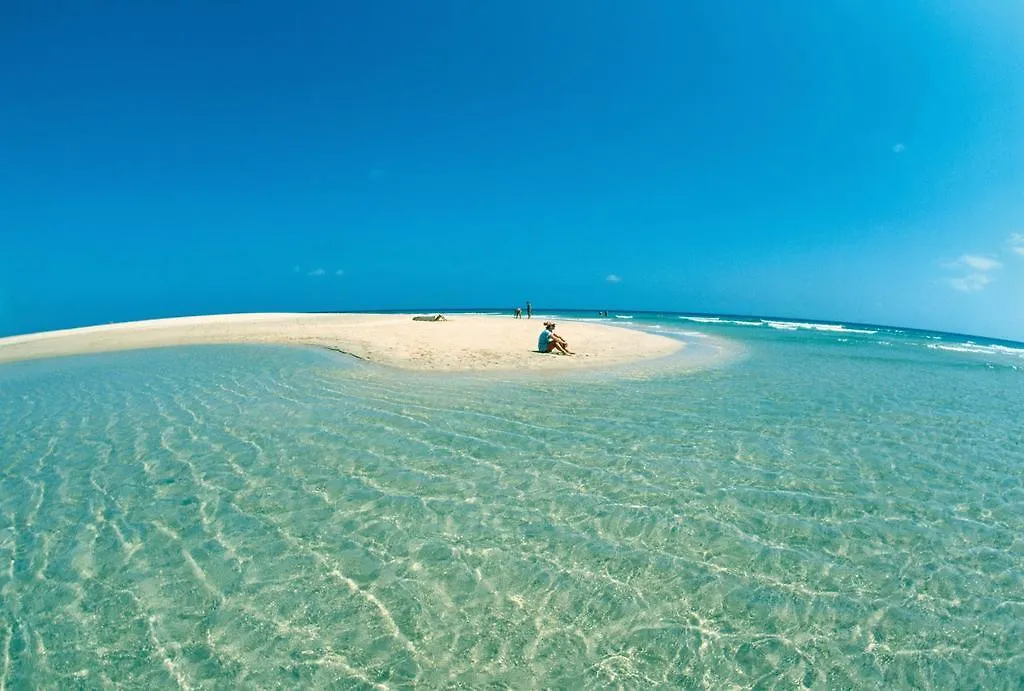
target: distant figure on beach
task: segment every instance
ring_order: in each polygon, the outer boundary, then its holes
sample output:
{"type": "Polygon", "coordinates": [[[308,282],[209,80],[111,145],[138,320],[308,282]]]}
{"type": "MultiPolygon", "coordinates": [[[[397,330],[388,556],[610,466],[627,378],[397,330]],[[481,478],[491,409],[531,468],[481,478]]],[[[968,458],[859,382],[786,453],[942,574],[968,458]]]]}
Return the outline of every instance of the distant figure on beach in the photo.
{"type": "Polygon", "coordinates": [[[520,307],[516,307],[514,311],[514,318],[517,319],[522,319],[522,310],[520,307]]]}
{"type": "Polygon", "coordinates": [[[555,351],[564,355],[573,355],[574,353],[568,349],[568,342],[560,336],[554,333],[556,323],[548,321],[544,323],[545,329],[540,335],[538,343],[538,351],[544,353],[555,351]]]}
{"type": "Polygon", "coordinates": [[[441,314],[434,315],[430,315],[414,316],[412,320],[419,321],[426,321],[430,322],[447,321],[447,319],[441,314]]]}
{"type": "Polygon", "coordinates": [[[533,318],[532,317],[532,306],[529,300],[526,303],[526,309],[527,319],[533,318]]]}

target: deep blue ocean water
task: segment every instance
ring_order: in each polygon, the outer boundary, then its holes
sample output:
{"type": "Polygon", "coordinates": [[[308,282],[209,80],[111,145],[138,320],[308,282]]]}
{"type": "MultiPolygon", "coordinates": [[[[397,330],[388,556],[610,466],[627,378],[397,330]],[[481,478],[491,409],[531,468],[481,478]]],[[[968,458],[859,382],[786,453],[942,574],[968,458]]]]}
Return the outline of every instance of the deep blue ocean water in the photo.
{"type": "Polygon", "coordinates": [[[399,372],[316,350],[254,346],[183,347],[0,365],[0,688],[425,687],[604,687],[1021,688],[1024,671],[1024,345],[944,334],[858,325],[636,313],[607,319],[687,340],[691,354],[724,341],[728,357],[685,359],[600,376],[442,376],[399,372]]]}

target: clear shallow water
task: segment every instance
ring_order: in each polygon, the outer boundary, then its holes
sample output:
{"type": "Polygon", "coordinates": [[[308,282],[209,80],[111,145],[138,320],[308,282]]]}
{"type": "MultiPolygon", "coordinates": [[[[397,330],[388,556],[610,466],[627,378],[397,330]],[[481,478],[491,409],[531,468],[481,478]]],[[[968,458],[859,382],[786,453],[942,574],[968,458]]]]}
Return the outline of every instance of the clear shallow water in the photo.
{"type": "Polygon", "coordinates": [[[1024,375],[1014,352],[929,349],[934,336],[912,332],[847,333],[638,317],[639,326],[728,336],[743,345],[744,356],[707,370],[654,376],[540,380],[422,376],[386,370],[315,351],[258,347],[182,348],[21,363],[0,367],[0,686],[25,687],[420,686],[424,687],[739,686],[1018,688],[1024,675],[1024,375]]]}

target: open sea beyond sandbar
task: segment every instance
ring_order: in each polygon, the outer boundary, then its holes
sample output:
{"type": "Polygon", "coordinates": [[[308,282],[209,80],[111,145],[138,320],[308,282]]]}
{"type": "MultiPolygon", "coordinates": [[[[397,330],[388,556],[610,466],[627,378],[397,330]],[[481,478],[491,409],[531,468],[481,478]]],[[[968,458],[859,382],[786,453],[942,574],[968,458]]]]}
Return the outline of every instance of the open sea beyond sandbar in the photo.
{"type": "Polygon", "coordinates": [[[0,688],[197,688],[609,687],[1020,688],[1024,672],[1024,345],[889,328],[742,318],[636,314],[617,322],[683,339],[691,345],[662,368],[572,376],[437,375],[403,372],[312,349],[254,346],[186,347],[22,362],[0,366],[0,688]],[[728,341],[728,356],[686,361],[717,339],[728,341]]]}

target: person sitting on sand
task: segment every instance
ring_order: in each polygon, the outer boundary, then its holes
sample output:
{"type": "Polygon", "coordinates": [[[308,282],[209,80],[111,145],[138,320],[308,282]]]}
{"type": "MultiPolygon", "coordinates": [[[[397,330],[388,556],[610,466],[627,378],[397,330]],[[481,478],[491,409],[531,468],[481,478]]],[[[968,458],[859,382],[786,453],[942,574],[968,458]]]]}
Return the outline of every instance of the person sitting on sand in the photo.
{"type": "Polygon", "coordinates": [[[428,315],[416,316],[413,317],[413,320],[418,321],[427,321],[431,322],[446,321],[448,320],[441,314],[437,314],[432,316],[428,315]]]}
{"type": "Polygon", "coordinates": [[[555,334],[554,331],[556,324],[549,321],[544,323],[545,329],[540,335],[538,343],[538,351],[544,353],[555,351],[564,355],[573,355],[574,353],[568,349],[568,342],[560,336],[555,334]]]}

